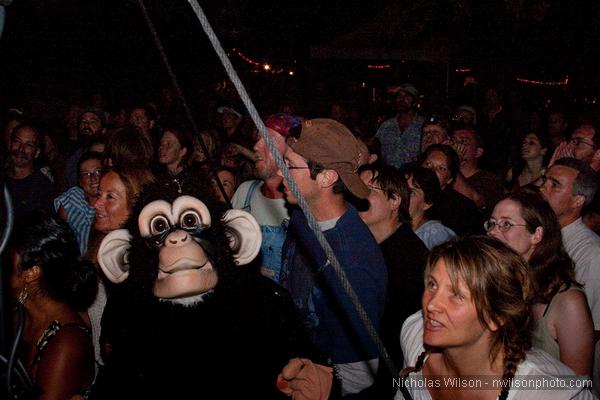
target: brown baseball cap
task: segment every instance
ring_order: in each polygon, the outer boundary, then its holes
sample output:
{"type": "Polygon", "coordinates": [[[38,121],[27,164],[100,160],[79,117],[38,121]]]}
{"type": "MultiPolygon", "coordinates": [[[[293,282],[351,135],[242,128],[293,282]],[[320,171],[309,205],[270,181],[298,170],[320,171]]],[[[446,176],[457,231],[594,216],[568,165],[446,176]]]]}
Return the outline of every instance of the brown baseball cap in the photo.
{"type": "Polygon", "coordinates": [[[316,118],[318,119],[303,120],[299,134],[293,134],[287,140],[287,144],[296,152],[305,158],[317,163],[327,169],[335,170],[351,193],[360,198],[368,198],[369,190],[360,178],[357,171],[368,152],[367,148],[361,141],[356,138],[346,126],[332,119],[316,118]]]}

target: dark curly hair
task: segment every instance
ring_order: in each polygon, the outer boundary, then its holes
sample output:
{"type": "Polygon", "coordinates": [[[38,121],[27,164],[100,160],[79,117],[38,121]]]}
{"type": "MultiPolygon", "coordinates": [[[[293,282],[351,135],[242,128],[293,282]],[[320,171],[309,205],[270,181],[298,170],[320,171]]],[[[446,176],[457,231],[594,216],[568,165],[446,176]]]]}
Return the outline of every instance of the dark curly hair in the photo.
{"type": "Polygon", "coordinates": [[[91,262],[81,261],[79,249],[74,233],[68,224],[48,212],[34,211],[23,216],[15,227],[11,239],[10,249],[20,256],[19,270],[27,270],[35,266],[39,267],[43,273],[40,282],[40,289],[42,293],[58,301],[63,302],[80,311],[86,310],[96,298],[98,273],[91,262]]]}

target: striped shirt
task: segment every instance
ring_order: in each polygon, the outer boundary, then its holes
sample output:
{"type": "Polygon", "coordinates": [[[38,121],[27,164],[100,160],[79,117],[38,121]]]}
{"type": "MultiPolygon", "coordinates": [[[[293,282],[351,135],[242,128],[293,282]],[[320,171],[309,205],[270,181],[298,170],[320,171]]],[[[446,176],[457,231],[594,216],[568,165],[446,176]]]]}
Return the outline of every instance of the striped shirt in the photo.
{"type": "Polygon", "coordinates": [[[67,221],[75,233],[76,239],[79,245],[81,255],[85,254],[87,250],[88,240],[90,231],[95,215],[95,209],[88,204],[83,189],[78,186],[76,186],[69,189],[54,199],[54,207],[57,212],[62,205],[67,214],[67,221]]]}

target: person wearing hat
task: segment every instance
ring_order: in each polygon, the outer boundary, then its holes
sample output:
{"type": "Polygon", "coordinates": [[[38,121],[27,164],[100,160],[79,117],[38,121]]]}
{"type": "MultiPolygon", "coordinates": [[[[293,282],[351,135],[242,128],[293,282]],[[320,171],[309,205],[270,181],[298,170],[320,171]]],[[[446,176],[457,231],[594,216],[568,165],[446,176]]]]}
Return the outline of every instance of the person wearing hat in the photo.
{"type": "MultiPolygon", "coordinates": [[[[261,136],[253,147],[254,169],[254,174],[258,179],[247,180],[240,185],[231,199],[232,208],[245,210],[253,215],[261,228],[262,238],[261,250],[258,257],[262,274],[276,282],[280,283],[281,253],[287,230],[285,226],[290,217],[286,205],[283,192],[279,189],[282,183],[282,177],[277,174],[278,167],[264,140],[261,136]]],[[[286,138],[290,136],[290,130],[301,123],[299,117],[284,113],[269,115],[264,122],[273,143],[281,154],[285,154],[286,138]]]]}
{"type": "Polygon", "coordinates": [[[221,106],[217,108],[217,112],[220,117],[218,121],[219,123],[219,133],[224,144],[225,143],[231,141],[240,133],[241,124],[243,120],[242,114],[231,106],[221,106]]]}
{"type": "Polygon", "coordinates": [[[457,107],[454,116],[454,122],[459,123],[461,127],[469,128],[474,128],[477,124],[477,111],[475,111],[475,108],[466,104],[457,107]]]}
{"type": "MultiPolygon", "coordinates": [[[[374,326],[378,329],[386,300],[387,270],[381,251],[365,223],[360,218],[356,209],[344,200],[345,191],[361,199],[366,199],[370,191],[357,173],[367,149],[345,126],[331,119],[314,119],[304,121],[300,127],[293,129],[287,143],[284,161],[301,194],[318,223],[357,296],[374,326]]],[[[372,385],[379,364],[377,347],[369,335],[356,310],[324,252],[308,225],[305,217],[300,209],[293,207],[283,252],[281,282],[290,292],[314,343],[324,356],[332,360],[342,381],[342,395],[358,393],[372,385]]],[[[283,178],[285,199],[293,206],[299,202],[291,190],[289,182],[283,178]]]]}
{"type": "Polygon", "coordinates": [[[381,124],[375,136],[380,143],[381,149],[381,155],[384,162],[397,168],[401,167],[405,164],[415,161],[420,151],[421,128],[424,121],[422,117],[417,113],[417,107],[419,99],[419,93],[413,84],[405,83],[390,90],[395,96],[396,116],[385,121],[381,124]]]}

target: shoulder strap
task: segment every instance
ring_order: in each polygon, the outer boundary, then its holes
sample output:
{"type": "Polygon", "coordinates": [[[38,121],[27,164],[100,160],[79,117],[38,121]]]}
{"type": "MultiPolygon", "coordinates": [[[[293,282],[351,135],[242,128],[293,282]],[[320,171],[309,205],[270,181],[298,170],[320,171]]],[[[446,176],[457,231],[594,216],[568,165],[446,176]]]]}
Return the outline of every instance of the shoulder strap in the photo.
{"type": "Polygon", "coordinates": [[[89,328],[86,326],[82,324],[76,323],[65,323],[67,324],[63,324],[62,327],[73,327],[78,328],[83,331],[87,334],[89,334],[91,333],[89,328]]]}
{"type": "Polygon", "coordinates": [[[559,291],[555,293],[555,294],[550,301],[546,306],[542,315],[542,317],[544,317],[551,312],[555,304],[555,301],[560,293],[562,292],[560,289],[559,291]]]}
{"type": "Polygon", "coordinates": [[[253,180],[248,189],[242,209],[251,212],[251,205],[250,205],[252,197],[256,189],[259,185],[261,181],[259,180],[253,180]]]}

